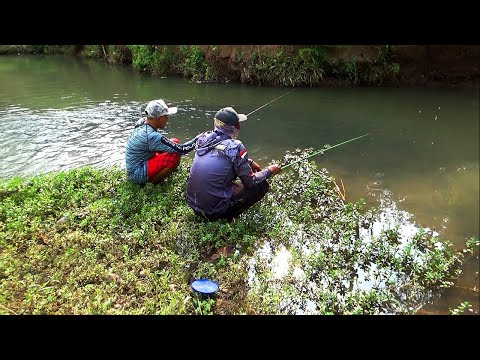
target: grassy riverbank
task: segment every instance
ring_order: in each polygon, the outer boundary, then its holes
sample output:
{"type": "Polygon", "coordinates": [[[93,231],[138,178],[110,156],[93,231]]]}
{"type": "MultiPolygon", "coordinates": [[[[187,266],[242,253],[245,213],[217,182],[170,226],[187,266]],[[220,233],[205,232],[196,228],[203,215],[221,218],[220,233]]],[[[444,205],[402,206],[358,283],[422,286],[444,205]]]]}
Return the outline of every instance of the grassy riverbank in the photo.
{"type": "MultiPolygon", "coordinates": [[[[0,182],[0,314],[281,314],[308,312],[323,314],[345,314],[414,313],[452,284],[462,261],[478,249],[478,239],[469,241],[466,252],[454,252],[448,244],[422,232],[410,239],[401,239],[397,229],[385,229],[379,237],[361,236],[370,230],[376,215],[375,209],[365,210],[362,202],[345,203],[337,191],[334,180],[325,169],[319,169],[312,163],[298,165],[271,179],[272,189],[265,199],[233,222],[206,222],[195,216],[185,201],[185,185],[191,160],[185,157],[179,170],[162,185],[141,187],[128,182],[123,170],[115,168],[103,169],[83,168],[22,179],[18,178],[0,182]],[[191,292],[190,283],[201,276],[218,281],[221,289],[213,299],[202,299],[191,292]],[[265,249],[275,252],[289,250],[290,263],[283,277],[273,270],[276,261],[265,249]]],[[[286,154],[286,161],[298,160],[298,154],[286,154]]]]}
{"type": "Polygon", "coordinates": [[[0,54],[35,54],[39,55],[64,54],[93,58],[112,64],[121,64],[153,76],[180,76],[195,82],[240,82],[248,84],[289,87],[308,86],[370,86],[389,85],[400,86],[419,85],[426,86],[430,85],[453,86],[460,85],[475,86],[480,79],[480,70],[478,66],[479,46],[402,45],[0,45],[0,54]]]}

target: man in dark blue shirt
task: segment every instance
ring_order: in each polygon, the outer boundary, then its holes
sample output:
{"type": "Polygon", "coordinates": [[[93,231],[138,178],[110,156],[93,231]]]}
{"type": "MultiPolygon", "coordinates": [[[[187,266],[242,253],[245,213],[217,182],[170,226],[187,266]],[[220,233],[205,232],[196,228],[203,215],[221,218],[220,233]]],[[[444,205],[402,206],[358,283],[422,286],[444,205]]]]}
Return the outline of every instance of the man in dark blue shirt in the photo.
{"type": "Polygon", "coordinates": [[[254,161],[248,158],[247,152],[242,142],[236,139],[240,129],[240,122],[247,120],[247,115],[239,114],[230,106],[219,110],[216,114],[214,120],[214,130],[201,134],[197,140],[196,153],[187,183],[187,202],[194,211],[210,220],[215,220],[221,218],[231,219],[250,207],[263,198],[269,189],[269,185],[266,180],[281,171],[280,165],[275,164],[263,169],[254,161]]]}

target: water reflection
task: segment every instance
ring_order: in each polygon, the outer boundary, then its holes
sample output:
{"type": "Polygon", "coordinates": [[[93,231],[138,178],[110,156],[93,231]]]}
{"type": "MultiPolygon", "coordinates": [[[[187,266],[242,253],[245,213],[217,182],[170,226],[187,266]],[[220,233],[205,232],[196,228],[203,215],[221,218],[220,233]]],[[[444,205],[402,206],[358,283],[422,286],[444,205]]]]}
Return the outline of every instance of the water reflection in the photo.
{"type": "MultiPolygon", "coordinates": [[[[254,254],[247,264],[248,275],[247,282],[250,288],[254,290],[259,283],[259,276],[276,292],[280,294],[288,294],[290,295],[279,303],[280,308],[289,309],[289,313],[315,315],[321,313],[317,310],[319,305],[315,298],[317,290],[327,293],[332,285],[328,283],[330,276],[328,275],[312,280],[305,277],[310,260],[298,262],[293,261],[293,254],[284,246],[272,247],[269,242],[265,242],[254,254]],[[281,290],[284,285],[299,289],[309,289],[312,293],[306,294],[304,290],[297,299],[287,290],[281,290]]],[[[368,229],[360,227],[360,241],[365,244],[369,243],[375,238],[379,238],[385,231],[398,229],[400,243],[397,248],[396,258],[400,258],[402,250],[421,229],[435,237],[439,235],[436,231],[418,225],[412,219],[413,215],[398,208],[392,191],[377,188],[379,182],[372,182],[368,191],[379,198],[379,211],[375,220],[368,229]]],[[[351,293],[367,293],[372,290],[386,288],[385,277],[379,276],[377,272],[383,270],[377,268],[375,264],[370,264],[369,269],[362,268],[362,264],[356,262],[353,266],[358,277],[351,288],[351,293]]],[[[331,243],[331,240],[305,237],[301,229],[289,239],[289,243],[300,258],[307,259],[309,255],[324,251],[328,248],[323,247],[319,242],[331,243]]],[[[386,278],[398,281],[397,288],[401,289],[409,279],[397,278],[394,273],[388,273],[386,278]]],[[[411,255],[415,262],[422,263],[422,254],[412,251],[411,255]]],[[[383,314],[395,314],[395,309],[384,309],[383,314]]],[[[443,248],[443,244],[439,240],[434,245],[439,249],[443,248]]],[[[343,303],[345,299],[337,293],[338,303],[343,303]]],[[[425,301],[431,295],[427,293],[419,296],[425,301]]],[[[397,296],[400,298],[405,296],[400,289],[397,296]]],[[[344,283],[345,288],[350,288],[350,283],[344,283]]],[[[333,251],[340,251],[333,245],[333,251]]],[[[317,269],[321,272],[325,269],[317,269]]]]}

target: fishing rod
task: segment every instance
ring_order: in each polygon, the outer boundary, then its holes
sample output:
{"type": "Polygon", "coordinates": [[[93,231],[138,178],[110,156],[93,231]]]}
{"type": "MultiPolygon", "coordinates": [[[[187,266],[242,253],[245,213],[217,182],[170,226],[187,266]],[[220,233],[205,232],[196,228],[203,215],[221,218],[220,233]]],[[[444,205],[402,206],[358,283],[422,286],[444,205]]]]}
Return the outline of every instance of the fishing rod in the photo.
{"type": "Polygon", "coordinates": [[[290,93],[296,89],[292,89],[292,90],[274,99],[258,108],[246,115],[247,117],[257,111],[269,104],[273,102],[290,93]]]}
{"type": "Polygon", "coordinates": [[[291,166],[304,160],[308,159],[321,153],[323,154],[326,151],[330,150],[334,148],[353,141],[364,137],[372,134],[377,131],[372,131],[372,132],[356,137],[346,141],[342,142],[330,147],[323,149],[317,151],[308,156],[305,157],[299,160],[293,162],[289,164],[283,165],[280,166],[282,170],[283,170],[291,166]]]}

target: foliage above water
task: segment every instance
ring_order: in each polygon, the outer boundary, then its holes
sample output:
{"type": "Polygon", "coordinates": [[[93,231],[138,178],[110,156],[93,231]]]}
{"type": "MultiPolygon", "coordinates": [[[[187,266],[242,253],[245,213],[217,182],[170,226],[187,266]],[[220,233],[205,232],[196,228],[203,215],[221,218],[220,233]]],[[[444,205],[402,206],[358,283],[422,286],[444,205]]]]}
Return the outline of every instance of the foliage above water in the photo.
{"type": "Polygon", "coordinates": [[[214,80],[212,69],[206,61],[203,53],[198,46],[188,45],[173,46],[171,45],[132,45],[128,46],[132,53],[132,65],[135,69],[158,76],[163,76],[171,74],[179,74],[193,81],[207,81],[214,80]]]}
{"type": "MultiPolygon", "coordinates": [[[[375,210],[363,211],[363,202],[349,203],[342,201],[332,178],[325,169],[318,169],[314,163],[302,162],[270,180],[272,188],[264,199],[234,221],[204,222],[185,203],[185,185],[191,160],[185,157],[178,171],[159,186],[148,184],[143,187],[130,183],[122,170],[117,168],[103,169],[83,168],[24,179],[17,178],[0,183],[0,313],[9,314],[265,314],[310,312],[321,314],[346,314],[413,313],[450,285],[458,274],[460,262],[470,253],[454,253],[448,243],[421,232],[409,239],[402,238],[396,229],[385,229],[379,237],[367,236],[376,217],[375,210]],[[203,299],[191,292],[190,283],[196,278],[209,278],[221,284],[215,299],[203,299]],[[282,276],[275,272],[275,250],[287,250],[289,263],[282,276]],[[271,255],[265,252],[265,242],[272,251],[271,255]]],[[[285,155],[284,161],[289,162],[299,159],[300,151],[285,155]]]]}
{"type": "MultiPolygon", "coordinates": [[[[234,64],[231,73],[237,73],[241,82],[264,85],[283,86],[312,86],[327,85],[334,83],[346,85],[356,85],[361,84],[378,85],[399,72],[399,64],[395,62],[393,51],[394,47],[390,45],[378,46],[376,58],[367,62],[359,62],[354,56],[337,62],[330,52],[336,47],[331,45],[314,45],[309,47],[301,48],[294,54],[286,54],[281,50],[271,53],[262,53],[260,49],[247,54],[240,52],[231,60],[234,64]]],[[[173,46],[167,45],[133,45],[128,47],[132,52],[132,64],[134,68],[156,75],[179,74],[193,81],[227,81],[223,67],[213,66],[216,60],[221,64],[221,59],[217,59],[214,55],[207,61],[205,54],[198,46],[190,45],[173,46]]],[[[218,47],[211,46],[213,55],[218,47]]]]}
{"type": "Polygon", "coordinates": [[[241,51],[241,45],[235,56],[226,64],[224,59],[217,55],[218,45],[203,46],[191,45],[10,45],[2,45],[0,49],[0,53],[29,54],[72,54],[101,59],[110,63],[130,65],[135,69],[155,76],[180,75],[194,82],[203,81],[210,81],[222,82],[234,80],[252,84],[295,87],[300,86],[341,85],[379,85],[398,74],[400,68],[394,53],[394,46],[390,45],[377,46],[375,56],[367,61],[360,61],[355,55],[337,60],[332,52],[340,48],[348,48],[348,46],[332,45],[313,45],[302,48],[292,54],[286,53],[280,45],[279,50],[272,52],[262,51],[260,46],[254,51],[247,53],[241,51]],[[206,57],[206,47],[210,48],[211,56],[206,57]]]}

